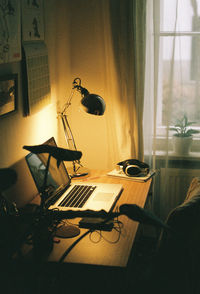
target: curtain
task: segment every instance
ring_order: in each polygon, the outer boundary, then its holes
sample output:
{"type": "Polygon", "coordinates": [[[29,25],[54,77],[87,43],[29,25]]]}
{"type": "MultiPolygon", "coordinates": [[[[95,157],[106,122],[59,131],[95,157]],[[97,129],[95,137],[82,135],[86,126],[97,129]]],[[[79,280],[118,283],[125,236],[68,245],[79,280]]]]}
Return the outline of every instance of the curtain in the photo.
{"type": "Polygon", "coordinates": [[[172,208],[180,204],[184,199],[186,195],[187,189],[192,178],[200,175],[198,162],[199,154],[199,137],[198,133],[200,125],[199,114],[199,56],[200,28],[199,22],[200,6],[200,1],[196,0],[169,1],[161,0],[149,0],[147,3],[147,24],[146,53],[144,118],[143,122],[144,134],[144,148],[145,158],[156,171],[156,175],[154,183],[154,211],[164,219],[172,208]],[[189,122],[188,129],[192,129],[193,135],[193,139],[189,151],[184,150],[186,142],[181,138],[177,138],[176,133],[180,131],[180,122],[184,123],[189,122]],[[178,150],[174,142],[181,139],[181,145],[178,150]]]}
{"type": "Polygon", "coordinates": [[[143,115],[144,79],[145,57],[145,26],[146,16],[145,12],[146,6],[146,1],[118,0],[111,0],[109,7],[110,11],[111,41],[113,53],[114,63],[116,70],[117,98],[120,106],[117,121],[120,117],[120,125],[117,130],[120,139],[119,146],[121,159],[136,158],[143,160],[143,130],[142,125],[143,115]]]}
{"type": "MultiPolygon", "coordinates": [[[[68,118],[76,141],[77,148],[83,152],[82,163],[89,168],[113,169],[117,162],[130,158],[143,159],[143,139],[142,132],[143,104],[145,53],[145,15],[146,1],[120,0],[76,0],[72,1],[62,1],[62,8],[58,7],[59,18],[57,24],[58,28],[57,43],[57,70],[59,99],[58,104],[58,112],[64,103],[65,93],[70,93],[72,79],[78,76],[82,79],[82,85],[89,90],[102,96],[106,102],[106,112],[102,118],[88,117],[83,113],[77,111],[79,96],[74,95],[68,118]]],[[[60,124],[59,133],[60,142],[64,144],[62,128],[60,124]]]]}

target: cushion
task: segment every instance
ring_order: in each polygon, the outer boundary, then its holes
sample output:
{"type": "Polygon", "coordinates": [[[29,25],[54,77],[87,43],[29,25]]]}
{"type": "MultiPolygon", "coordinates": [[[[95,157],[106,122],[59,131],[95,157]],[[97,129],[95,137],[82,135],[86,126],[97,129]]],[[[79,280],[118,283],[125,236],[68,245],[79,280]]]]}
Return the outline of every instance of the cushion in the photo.
{"type": "Polygon", "coordinates": [[[189,290],[194,291],[193,293],[200,293],[200,280],[199,282],[200,270],[199,262],[200,258],[200,178],[195,177],[191,182],[184,202],[171,211],[168,216],[166,221],[172,230],[172,232],[163,231],[161,235],[158,251],[159,265],[159,269],[163,268],[164,273],[163,276],[169,281],[175,286],[175,280],[176,282],[175,293],[191,293],[189,290]],[[181,292],[177,292],[177,288],[178,290],[181,284],[182,286],[181,292]]]}
{"type": "Polygon", "coordinates": [[[200,195],[200,177],[195,177],[191,182],[189,188],[184,202],[189,200],[190,199],[195,196],[200,195]]]}

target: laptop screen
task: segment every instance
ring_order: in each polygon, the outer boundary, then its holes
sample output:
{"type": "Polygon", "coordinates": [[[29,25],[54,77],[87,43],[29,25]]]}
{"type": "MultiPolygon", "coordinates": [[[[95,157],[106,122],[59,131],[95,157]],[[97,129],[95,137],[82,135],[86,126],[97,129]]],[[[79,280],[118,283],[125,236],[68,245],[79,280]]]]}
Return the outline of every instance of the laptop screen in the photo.
{"type": "MultiPolygon", "coordinates": [[[[66,169],[63,162],[62,161],[58,169],[57,164],[57,160],[53,157],[51,157],[47,179],[47,189],[49,193],[48,194],[50,195],[55,192],[55,190],[59,189],[62,187],[64,188],[70,184],[70,179],[66,169]]],[[[41,193],[43,188],[44,179],[46,166],[48,158],[48,154],[46,153],[37,154],[29,153],[25,158],[28,166],[32,175],[34,181],[39,192],[41,193]]],[[[57,146],[54,138],[53,137],[44,143],[45,144],[50,145],[57,146]]]]}

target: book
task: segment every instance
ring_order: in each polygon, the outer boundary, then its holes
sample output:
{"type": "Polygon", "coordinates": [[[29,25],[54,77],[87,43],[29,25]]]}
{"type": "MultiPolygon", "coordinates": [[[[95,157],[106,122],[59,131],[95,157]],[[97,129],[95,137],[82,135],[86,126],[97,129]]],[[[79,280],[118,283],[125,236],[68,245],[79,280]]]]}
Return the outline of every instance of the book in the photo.
{"type": "Polygon", "coordinates": [[[134,177],[128,176],[124,173],[122,169],[115,169],[107,173],[108,176],[118,177],[134,181],[141,182],[145,182],[147,181],[155,175],[155,171],[154,170],[150,170],[148,174],[145,176],[140,176],[134,177]]]}

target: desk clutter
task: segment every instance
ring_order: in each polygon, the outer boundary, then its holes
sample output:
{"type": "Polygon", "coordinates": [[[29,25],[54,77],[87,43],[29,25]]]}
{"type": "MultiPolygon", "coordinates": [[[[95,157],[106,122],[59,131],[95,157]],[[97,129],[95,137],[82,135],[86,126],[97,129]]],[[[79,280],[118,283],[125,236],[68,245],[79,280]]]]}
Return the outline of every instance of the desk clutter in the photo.
{"type": "Polygon", "coordinates": [[[117,164],[115,169],[107,173],[108,176],[119,177],[126,179],[129,179],[133,181],[141,182],[145,182],[149,180],[155,173],[155,171],[151,170],[148,164],[139,160],[135,159],[128,159],[117,163],[117,164]]]}
{"type": "MultiPolygon", "coordinates": [[[[106,212],[102,210],[98,211],[87,210],[81,211],[80,210],[74,211],[71,210],[65,211],[54,210],[39,206],[39,205],[32,210],[23,210],[14,209],[15,207],[13,202],[13,210],[7,209],[6,200],[2,193],[7,188],[7,184],[2,184],[0,187],[2,188],[0,197],[2,201],[1,206],[0,223],[2,224],[1,235],[4,236],[0,243],[1,251],[3,254],[2,258],[11,260],[16,257],[19,251],[21,257],[22,253],[20,248],[25,244],[31,247],[31,255],[35,260],[39,260],[44,254],[46,259],[53,249],[54,243],[54,237],[56,237],[56,231],[59,227],[62,221],[66,219],[83,218],[80,224],[79,228],[88,228],[88,233],[95,230],[104,231],[112,231],[113,221],[117,220],[119,216],[124,215],[130,219],[142,223],[146,223],[155,226],[162,227],[168,229],[164,223],[152,213],[142,208],[135,204],[121,204],[117,211],[106,212]],[[7,234],[7,231],[12,232],[13,225],[19,227],[19,230],[15,229],[15,234],[7,234]],[[16,235],[16,232],[19,232],[19,236],[16,235]],[[7,244],[11,244],[8,247],[7,244]],[[20,228],[22,226],[22,231],[20,228]]],[[[5,174],[8,174],[8,170],[6,169],[0,172],[0,183],[5,179],[5,174]]],[[[8,186],[12,185],[12,181],[8,185],[8,186]]]]}
{"type": "Polygon", "coordinates": [[[155,175],[155,171],[154,170],[150,170],[147,175],[143,176],[144,175],[140,176],[129,176],[124,173],[123,170],[118,167],[111,171],[106,174],[109,176],[118,177],[126,179],[133,181],[140,182],[145,182],[147,181],[155,175]]]}
{"type": "MultiPolygon", "coordinates": [[[[17,209],[15,202],[10,203],[4,195],[4,191],[11,187],[17,181],[17,174],[10,169],[0,169],[0,221],[1,227],[0,231],[2,238],[0,244],[2,258],[5,262],[14,258],[26,258],[20,248],[25,244],[30,247],[31,257],[39,261],[42,257],[47,259],[54,247],[54,238],[58,237],[62,239],[74,237],[81,233],[79,237],[66,250],[67,253],[83,238],[89,233],[95,231],[106,231],[111,234],[114,229],[119,217],[123,215],[133,221],[150,225],[165,229],[169,229],[158,217],[133,202],[127,204],[122,201],[117,209],[113,210],[114,204],[107,210],[100,207],[99,203],[101,203],[100,199],[103,194],[104,200],[108,201],[109,194],[114,194],[114,190],[110,193],[102,192],[97,194],[94,202],[97,207],[91,208],[87,206],[81,208],[77,207],[74,210],[72,206],[66,207],[63,211],[58,205],[55,209],[45,203],[48,197],[49,185],[55,181],[49,181],[48,176],[55,169],[57,177],[59,172],[59,168],[63,165],[63,161],[70,161],[79,159],[83,153],[77,151],[73,151],[57,147],[57,144],[49,145],[45,142],[44,144],[32,146],[24,146],[23,148],[31,152],[31,154],[38,155],[41,161],[39,165],[42,169],[40,171],[43,175],[41,183],[41,189],[38,190],[39,194],[40,202],[30,210],[17,209]],[[70,228],[70,236],[67,228],[63,225],[63,220],[77,219],[75,218],[83,218],[72,233],[70,228]],[[20,228],[16,228],[15,233],[7,234],[7,231],[12,232],[12,226],[20,228]],[[51,160],[55,160],[55,164],[51,167],[51,160]],[[15,235],[19,230],[19,236],[15,235]],[[88,229],[85,233],[83,229],[88,229]],[[67,230],[67,236],[64,235],[67,230]],[[56,233],[59,229],[59,234],[56,233]]],[[[116,183],[108,183],[107,181],[106,185],[116,186],[116,183]]],[[[64,253],[62,261],[67,256],[64,253]]],[[[96,185],[103,183],[97,181],[96,185]]],[[[56,179],[52,173],[52,179],[56,179]]],[[[120,195],[123,194],[123,188],[120,195]]],[[[71,225],[66,223],[66,226],[71,225]]],[[[120,190],[122,185],[120,184],[120,190]]]]}

